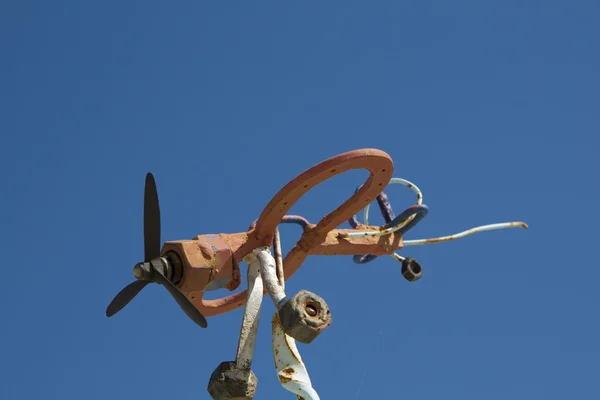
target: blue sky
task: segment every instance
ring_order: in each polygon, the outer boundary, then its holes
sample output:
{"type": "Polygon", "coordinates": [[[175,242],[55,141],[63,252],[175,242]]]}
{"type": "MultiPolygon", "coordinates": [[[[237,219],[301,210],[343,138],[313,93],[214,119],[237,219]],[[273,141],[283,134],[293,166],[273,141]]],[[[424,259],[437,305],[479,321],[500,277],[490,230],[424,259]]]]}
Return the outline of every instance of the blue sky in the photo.
{"type": "MultiPolygon", "coordinates": [[[[488,232],[450,243],[404,249],[401,254],[414,256],[424,268],[424,278],[412,284],[402,280],[399,264],[388,256],[359,267],[348,257],[310,257],[286,285],[289,294],[305,288],[323,296],[332,310],[334,324],[311,345],[299,345],[314,384],[322,399],[597,399],[599,338],[596,240],[599,192],[597,186],[600,97],[597,1],[328,2],[316,4],[281,2],[160,2],[152,0],[116,2],[38,1],[4,2],[0,6],[0,132],[2,136],[0,234],[5,272],[0,311],[0,398],[10,400],[49,399],[210,399],[205,386],[216,365],[235,356],[242,310],[209,319],[209,328],[201,330],[187,319],[163,287],[149,286],[118,315],[108,320],[103,312],[114,295],[132,279],[131,267],[143,256],[142,215],[144,174],[152,170],[157,180],[162,212],[163,240],[187,239],[202,233],[243,232],[282,185],[316,163],[347,150],[369,147],[387,151],[395,161],[395,176],[411,180],[423,190],[430,213],[406,238],[441,236],[483,224],[523,219],[531,229],[488,232]]],[[[347,198],[367,175],[360,171],[336,177],[302,198],[292,211],[315,222],[347,198]]],[[[266,296],[253,368],[260,381],[256,399],[294,398],[277,382],[270,345],[270,320],[275,308],[266,296]]],[[[414,203],[413,193],[395,184],[386,190],[397,213],[414,203]]],[[[289,249],[301,235],[298,226],[282,226],[284,249],[289,249]]]]}

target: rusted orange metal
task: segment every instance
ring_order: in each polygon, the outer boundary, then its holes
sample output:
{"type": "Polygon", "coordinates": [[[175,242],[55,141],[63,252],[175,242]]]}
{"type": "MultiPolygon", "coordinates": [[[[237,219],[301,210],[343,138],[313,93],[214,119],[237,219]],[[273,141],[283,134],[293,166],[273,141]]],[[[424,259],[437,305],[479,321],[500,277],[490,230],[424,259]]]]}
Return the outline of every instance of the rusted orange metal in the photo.
{"type": "MultiPolygon", "coordinates": [[[[162,252],[163,257],[167,252],[175,252],[181,260],[183,267],[183,275],[178,287],[205,316],[219,315],[244,306],[246,299],[246,290],[217,300],[203,300],[203,289],[214,279],[232,277],[227,288],[233,292],[240,284],[239,262],[257,247],[272,245],[276,229],[282,219],[297,201],[314,187],[330,178],[350,170],[367,169],[371,175],[358,191],[339,207],[326,216],[317,224],[308,224],[299,240],[286,256],[283,263],[286,281],[294,274],[308,255],[387,255],[403,247],[402,236],[396,232],[386,236],[366,236],[358,238],[341,237],[343,233],[354,231],[350,229],[336,229],[374,200],[391,180],[394,166],[391,157],[385,152],[375,149],[361,149],[344,153],[321,162],[298,176],[281,189],[266,206],[258,219],[247,232],[228,234],[212,234],[200,235],[190,240],[165,242],[162,252]]],[[[379,229],[377,227],[359,226],[360,231],[379,229]]]]}

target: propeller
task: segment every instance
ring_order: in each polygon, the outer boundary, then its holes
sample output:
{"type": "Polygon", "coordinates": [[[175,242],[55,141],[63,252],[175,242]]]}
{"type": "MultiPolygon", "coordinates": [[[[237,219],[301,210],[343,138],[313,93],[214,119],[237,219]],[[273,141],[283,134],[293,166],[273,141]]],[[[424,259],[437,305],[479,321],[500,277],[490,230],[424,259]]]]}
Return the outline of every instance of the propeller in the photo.
{"type": "Polygon", "coordinates": [[[106,308],[106,316],[111,317],[123,309],[148,283],[158,283],[165,287],[189,318],[202,328],[207,328],[207,322],[205,318],[189,299],[166,277],[173,274],[173,267],[168,259],[160,256],[161,244],[160,237],[161,233],[160,212],[157,190],[155,180],[152,174],[148,173],[146,177],[144,199],[144,262],[139,263],[134,266],[133,273],[136,280],[120,291],[106,308]]]}

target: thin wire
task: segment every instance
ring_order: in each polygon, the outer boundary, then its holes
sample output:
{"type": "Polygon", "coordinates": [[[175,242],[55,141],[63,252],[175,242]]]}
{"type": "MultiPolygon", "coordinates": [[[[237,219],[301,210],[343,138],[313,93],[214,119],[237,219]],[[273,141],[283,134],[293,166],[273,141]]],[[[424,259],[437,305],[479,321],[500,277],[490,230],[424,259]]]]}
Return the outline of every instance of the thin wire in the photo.
{"type": "Polygon", "coordinates": [[[391,256],[397,260],[397,261],[402,262],[405,260],[405,257],[401,256],[400,255],[396,253],[392,253],[391,256]]]}
{"type": "Polygon", "coordinates": [[[357,391],[356,394],[355,398],[358,398],[360,391],[364,382],[365,377],[366,377],[368,370],[368,366],[365,370],[365,371],[361,380],[357,391]]]}
{"type": "MultiPolygon", "coordinates": [[[[417,197],[417,205],[421,205],[423,201],[423,197],[422,192],[415,184],[407,180],[400,178],[391,178],[389,184],[401,184],[408,187],[416,193],[417,197]]],[[[364,208],[364,224],[369,226],[369,215],[370,203],[364,208]]],[[[412,220],[415,216],[411,216],[404,224],[405,225],[412,220]]]]}
{"type": "Polygon", "coordinates": [[[491,224],[477,227],[452,235],[435,238],[412,240],[407,240],[403,241],[403,246],[415,246],[419,245],[439,243],[458,239],[477,233],[487,231],[503,229],[516,228],[520,228],[527,229],[528,225],[523,222],[510,222],[504,223],[491,224]]]}
{"type": "MultiPolygon", "coordinates": [[[[400,224],[376,231],[369,231],[349,232],[344,234],[345,237],[354,237],[377,236],[386,236],[403,228],[409,224],[417,215],[413,214],[400,224]]],[[[421,190],[413,183],[407,180],[400,178],[391,178],[389,184],[401,184],[408,187],[416,193],[417,197],[417,204],[418,206],[422,205],[423,197],[421,190]]],[[[369,219],[368,221],[370,204],[368,204],[364,210],[365,225],[369,225],[369,219]]]]}
{"type": "MultiPolygon", "coordinates": [[[[368,367],[372,364],[373,360],[371,360],[367,366],[363,375],[356,393],[355,398],[358,398],[362,387],[366,376],[368,372],[368,367]]],[[[377,356],[379,356],[381,349],[381,341],[382,331],[380,331],[380,334],[378,339],[377,356]]]]}
{"type": "MultiPolygon", "coordinates": [[[[520,228],[527,229],[528,225],[523,222],[519,221],[517,222],[512,222],[492,224],[480,226],[455,234],[443,237],[403,241],[403,246],[413,246],[438,243],[450,241],[458,239],[477,233],[494,230],[514,228],[520,228]]],[[[413,214],[401,224],[376,231],[369,231],[351,232],[344,234],[345,237],[385,236],[399,230],[408,225],[418,214],[413,214]]],[[[389,183],[392,184],[401,184],[408,187],[416,193],[417,197],[417,206],[421,206],[423,201],[423,195],[421,190],[413,183],[407,180],[400,178],[392,178],[389,183]]],[[[365,225],[369,225],[369,212],[370,204],[365,207],[364,211],[365,225]]],[[[393,252],[390,256],[400,261],[404,258],[393,252]]]]}

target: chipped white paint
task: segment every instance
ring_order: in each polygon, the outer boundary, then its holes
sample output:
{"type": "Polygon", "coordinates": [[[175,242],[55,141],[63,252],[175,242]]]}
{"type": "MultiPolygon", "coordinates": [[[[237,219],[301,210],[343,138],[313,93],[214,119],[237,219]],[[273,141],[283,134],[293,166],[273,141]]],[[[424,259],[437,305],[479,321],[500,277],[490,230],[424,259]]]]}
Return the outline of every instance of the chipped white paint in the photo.
{"type": "Polygon", "coordinates": [[[237,367],[243,370],[250,370],[255,344],[263,295],[263,283],[260,271],[260,263],[254,253],[250,253],[244,260],[248,265],[248,270],[247,279],[248,283],[247,300],[244,313],[236,357],[236,361],[237,367]]]}
{"type": "Polygon", "coordinates": [[[278,313],[276,311],[272,321],[273,347],[274,359],[279,380],[283,387],[287,390],[297,395],[298,399],[311,400],[320,400],[319,396],[313,388],[308,372],[298,351],[295,340],[286,334],[281,324],[278,313]]]}
{"type": "Polygon", "coordinates": [[[256,250],[255,251],[256,256],[260,262],[260,269],[263,280],[268,292],[277,308],[278,309],[285,303],[286,297],[285,292],[279,283],[279,280],[277,274],[276,262],[273,256],[272,256],[268,247],[263,247],[256,250]]]}
{"type": "Polygon", "coordinates": [[[516,228],[520,228],[527,229],[528,225],[526,223],[518,221],[520,222],[512,222],[492,224],[477,227],[455,234],[447,236],[435,238],[411,240],[407,240],[403,241],[404,246],[412,246],[430,244],[445,242],[455,240],[477,233],[487,231],[505,229],[516,228]]]}

